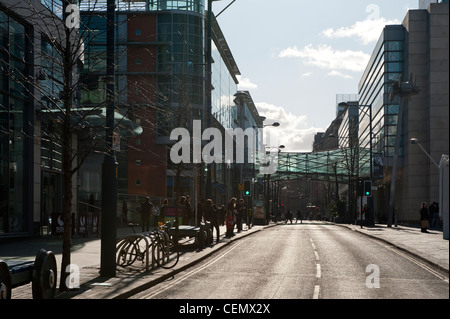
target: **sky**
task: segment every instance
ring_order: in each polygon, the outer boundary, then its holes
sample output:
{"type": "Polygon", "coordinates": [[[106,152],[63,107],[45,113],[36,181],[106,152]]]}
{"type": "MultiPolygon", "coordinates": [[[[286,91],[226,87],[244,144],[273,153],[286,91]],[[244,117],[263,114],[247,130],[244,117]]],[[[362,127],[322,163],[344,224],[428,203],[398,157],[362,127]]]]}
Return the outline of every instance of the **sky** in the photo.
{"type": "MultiPolygon", "coordinates": [[[[359,81],[385,25],[394,24],[401,24],[409,9],[418,9],[419,0],[345,0],[341,1],[331,0],[314,1],[296,0],[236,0],[231,6],[217,17],[219,23],[241,73],[238,89],[249,91],[261,115],[267,118],[264,124],[270,124],[276,121],[280,123],[279,127],[265,129],[275,130],[280,145],[286,145],[283,151],[294,152],[311,152],[315,132],[324,132],[336,116],[336,94],[357,94],[359,81]]],[[[213,1],[213,12],[217,15],[233,0],[213,1]]]]}

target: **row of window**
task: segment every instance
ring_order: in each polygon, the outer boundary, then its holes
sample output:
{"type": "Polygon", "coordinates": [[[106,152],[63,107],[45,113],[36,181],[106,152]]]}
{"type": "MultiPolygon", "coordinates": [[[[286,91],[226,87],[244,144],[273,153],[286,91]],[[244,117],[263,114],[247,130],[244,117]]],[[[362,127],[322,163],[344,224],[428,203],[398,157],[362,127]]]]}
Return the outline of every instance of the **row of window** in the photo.
{"type": "MultiPolygon", "coordinates": [[[[115,0],[116,10],[121,11],[153,11],[176,10],[190,11],[203,14],[204,10],[204,0],[143,0],[139,1],[121,0],[115,0]]],[[[105,11],[107,8],[107,0],[83,0],[80,4],[81,10],[92,10],[105,11]]],[[[44,1],[53,1],[51,0],[41,0],[44,1]]]]}
{"type": "MultiPolygon", "coordinates": [[[[386,158],[394,155],[395,145],[395,138],[397,130],[398,110],[398,97],[391,101],[389,99],[389,92],[393,82],[398,80],[403,71],[403,41],[385,41],[378,50],[376,57],[372,58],[372,63],[365,73],[365,77],[360,84],[360,105],[372,105],[372,128],[373,126],[372,143],[373,151],[383,154],[386,158]]],[[[370,148],[370,119],[362,117],[360,124],[360,147],[365,148],[370,148]]],[[[369,164],[369,160],[362,158],[361,162],[369,164]]]]}
{"type": "Polygon", "coordinates": [[[25,25],[0,10],[0,233],[23,232],[27,230],[26,206],[24,199],[27,194],[25,184],[27,173],[25,162],[26,155],[26,147],[30,141],[27,137],[31,128],[23,126],[27,121],[29,108],[26,107],[27,85],[27,67],[28,57],[25,52],[28,46],[25,25]]]}

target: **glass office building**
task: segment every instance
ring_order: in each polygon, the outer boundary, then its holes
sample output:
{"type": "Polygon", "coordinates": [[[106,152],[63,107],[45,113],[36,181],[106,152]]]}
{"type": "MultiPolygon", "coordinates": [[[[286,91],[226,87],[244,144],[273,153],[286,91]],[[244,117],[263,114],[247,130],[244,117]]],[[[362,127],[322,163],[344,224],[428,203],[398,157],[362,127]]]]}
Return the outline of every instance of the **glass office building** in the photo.
{"type": "MultiPolygon", "coordinates": [[[[372,106],[373,181],[376,186],[374,204],[379,221],[384,221],[395,213],[395,217],[400,221],[410,223],[417,223],[417,211],[423,201],[429,202],[438,201],[439,187],[439,171],[430,159],[427,154],[437,162],[443,154],[448,154],[448,55],[448,1],[421,1],[420,9],[408,11],[401,24],[385,26],[359,84],[360,123],[359,130],[360,148],[370,149],[370,117],[366,109],[372,106]],[[402,97],[398,89],[395,94],[391,94],[392,86],[401,79],[402,88],[415,88],[410,90],[403,91],[402,97]],[[426,154],[418,146],[410,143],[413,138],[419,140],[426,154]],[[392,174],[395,167],[397,174],[392,174]]],[[[362,176],[370,176],[369,152],[364,152],[360,159],[362,170],[362,176]]]]}
{"type": "MultiPolygon", "coordinates": [[[[399,97],[390,100],[389,95],[391,85],[403,74],[404,46],[404,26],[386,26],[374,50],[367,67],[359,83],[359,101],[360,113],[359,138],[360,148],[370,150],[370,115],[369,108],[372,107],[372,126],[373,130],[372,147],[374,153],[381,154],[385,160],[385,165],[391,165],[395,149],[399,107],[399,97]]],[[[360,161],[360,176],[370,177],[370,152],[363,152],[360,161]]],[[[398,156],[402,156],[403,152],[403,146],[401,143],[398,156]]]]}
{"type": "Polygon", "coordinates": [[[27,136],[32,136],[33,132],[32,126],[26,124],[32,120],[33,112],[29,102],[29,86],[22,80],[30,74],[29,66],[30,60],[29,50],[30,46],[27,28],[24,23],[4,12],[0,11],[0,135],[0,233],[18,233],[30,231],[29,219],[31,210],[29,198],[30,192],[29,186],[32,181],[30,175],[30,162],[26,159],[31,157],[30,148],[33,144],[27,136]]]}

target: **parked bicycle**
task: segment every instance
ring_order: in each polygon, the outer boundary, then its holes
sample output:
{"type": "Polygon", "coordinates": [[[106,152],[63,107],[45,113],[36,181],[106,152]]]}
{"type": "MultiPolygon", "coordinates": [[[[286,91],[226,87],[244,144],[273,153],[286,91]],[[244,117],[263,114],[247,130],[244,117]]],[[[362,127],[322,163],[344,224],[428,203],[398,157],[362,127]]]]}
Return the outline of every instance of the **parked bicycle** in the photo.
{"type": "Polygon", "coordinates": [[[147,233],[138,234],[127,236],[126,238],[119,240],[116,246],[116,264],[121,267],[127,267],[139,261],[146,265],[146,270],[148,270],[156,265],[166,269],[172,268],[179,262],[179,252],[177,246],[173,243],[166,231],[156,229],[155,230],[147,233]]]}

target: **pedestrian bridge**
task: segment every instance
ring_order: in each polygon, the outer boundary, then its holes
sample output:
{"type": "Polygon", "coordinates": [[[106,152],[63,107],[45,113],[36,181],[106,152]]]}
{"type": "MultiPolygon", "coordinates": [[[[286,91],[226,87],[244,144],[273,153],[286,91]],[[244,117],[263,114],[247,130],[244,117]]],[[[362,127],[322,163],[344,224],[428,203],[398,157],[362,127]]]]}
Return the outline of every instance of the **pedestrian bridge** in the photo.
{"type": "Polygon", "coordinates": [[[360,148],[356,149],[342,148],[320,152],[299,153],[291,152],[282,152],[278,153],[278,165],[276,173],[270,175],[270,180],[304,179],[308,179],[324,181],[337,181],[340,183],[348,183],[349,179],[357,176],[361,177],[370,175],[370,153],[369,149],[360,148]]]}

